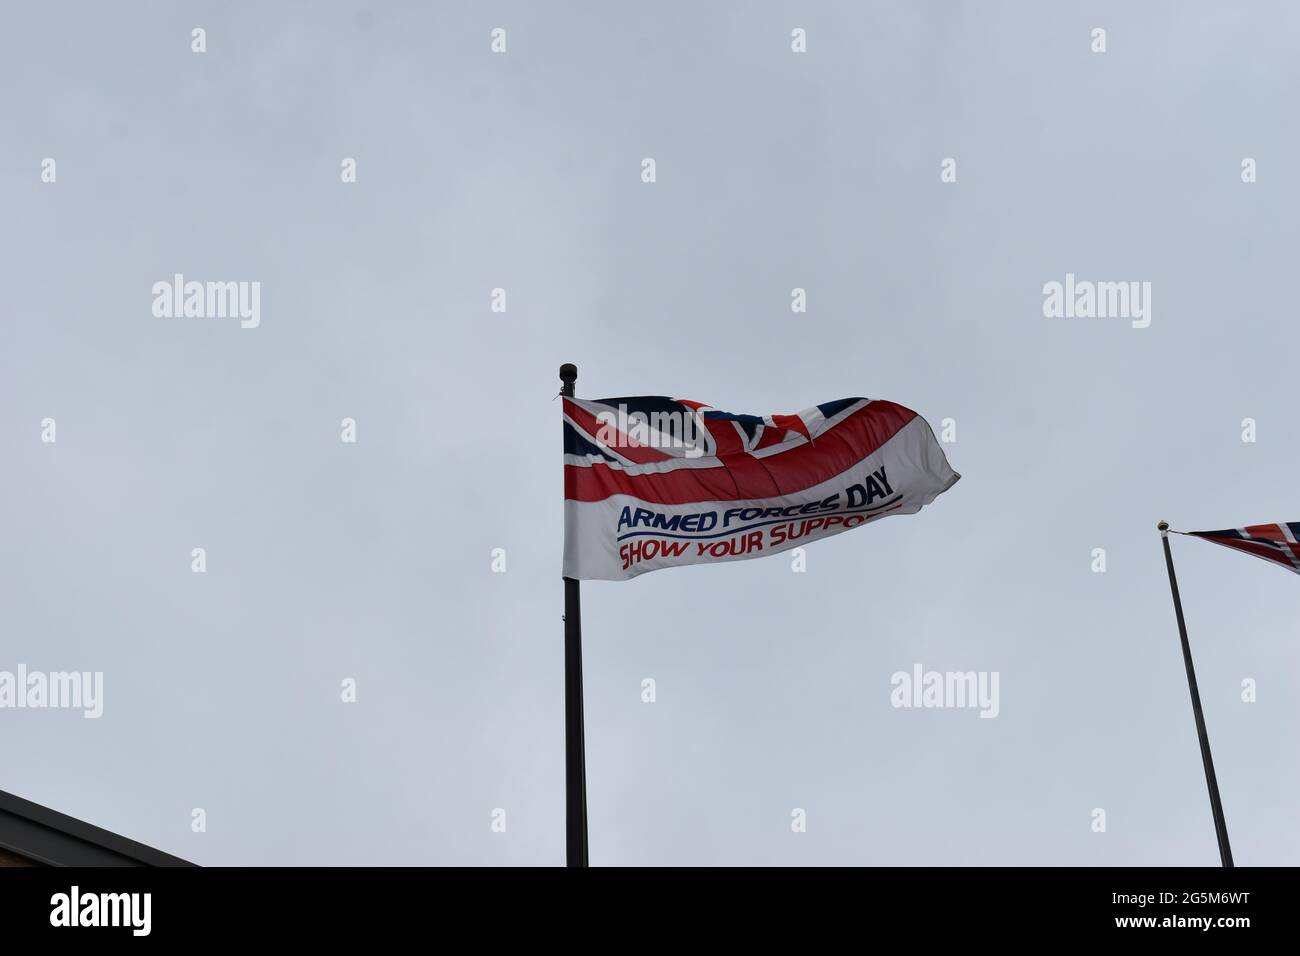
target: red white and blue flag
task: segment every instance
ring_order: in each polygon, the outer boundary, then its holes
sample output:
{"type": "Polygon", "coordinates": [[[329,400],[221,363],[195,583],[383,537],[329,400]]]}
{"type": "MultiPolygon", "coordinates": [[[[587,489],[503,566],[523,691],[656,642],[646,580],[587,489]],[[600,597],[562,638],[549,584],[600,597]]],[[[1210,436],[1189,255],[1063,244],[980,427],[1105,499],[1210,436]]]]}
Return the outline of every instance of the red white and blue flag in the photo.
{"type": "Polygon", "coordinates": [[[1191,535],[1240,551],[1260,557],[1300,574],[1300,522],[1267,524],[1215,531],[1185,532],[1191,535]]]}
{"type": "Polygon", "coordinates": [[[563,398],[565,518],[564,576],[579,579],[625,580],[661,568],[739,560],[781,552],[891,515],[914,514],[958,481],[928,423],[914,411],[889,401],[849,398],[818,405],[794,415],[741,415],[720,411],[697,402],[659,397],[610,398],[595,401],[563,398]]]}

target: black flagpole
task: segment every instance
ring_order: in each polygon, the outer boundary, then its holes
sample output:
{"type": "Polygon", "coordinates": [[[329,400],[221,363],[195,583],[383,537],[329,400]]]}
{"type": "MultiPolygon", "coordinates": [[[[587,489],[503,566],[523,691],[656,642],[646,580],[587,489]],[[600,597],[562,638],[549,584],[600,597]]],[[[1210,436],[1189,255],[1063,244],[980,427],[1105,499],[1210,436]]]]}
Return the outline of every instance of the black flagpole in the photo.
{"type": "Polygon", "coordinates": [[[1180,634],[1182,649],[1210,801],[1214,819],[1218,846],[1223,868],[1230,868],[1234,866],[1204,718],[1176,579],[1168,537],[1169,525],[1161,520],[1157,526],[1161,535],[1176,616],[1180,634]]]}
{"type": "MultiPolygon", "coordinates": [[[[566,859],[568,867],[588,867],[588,857],[581,649],[581,618],[579,580],[564,577],[565,610],[564,615],[565,635],[566,827],[566,859]]],[[[560,367],[559,376],[562,382],[561,396],[575,396],[576,366],[567,362],[560,367]]]]}

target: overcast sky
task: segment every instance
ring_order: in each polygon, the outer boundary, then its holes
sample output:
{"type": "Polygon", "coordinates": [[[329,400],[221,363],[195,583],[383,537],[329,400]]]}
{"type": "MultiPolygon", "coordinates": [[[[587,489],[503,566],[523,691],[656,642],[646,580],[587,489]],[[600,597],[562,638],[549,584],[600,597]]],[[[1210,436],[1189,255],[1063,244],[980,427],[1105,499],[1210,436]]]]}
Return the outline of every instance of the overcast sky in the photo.
{"type": "MultiPolygon", "coordinates": [[[[1,788],[203,864],[559,864],[564,860],[560,362],[576,362],[580,396],[668,394],[747,414],[787,413],[848,395],[891,399],[957,429],[944,451],[964,479],[927,509],[810,545],[804,574],[787,555],[583,586],[591,863],[596,864],[1215,864],[1218,857],[1156,522],[1197,530],[1300,519],[1294,379],[1300,80],[1294,3],[772,3],[23,3],[7,4],[0,36],[0,442],[0,671],[102,671],[104,712],[0,708],[1,788]],[[922,668],[999,674],[1000,712],[891,707],[891,674],[922,668]],[[1044,283],[1082,280],[1151,282],[1150,321],[1043,317],[1044,283]],[[154,282],[188,279],[260,283],[260,322],[154,316],[154,282]],[[792,289],[806,289],[808,312],[791,312],[792,289]]],[[[1300,577],[1202,541],[1172,540],[1234,854],[1239,865],[1299,864],[1300,577]]]]}

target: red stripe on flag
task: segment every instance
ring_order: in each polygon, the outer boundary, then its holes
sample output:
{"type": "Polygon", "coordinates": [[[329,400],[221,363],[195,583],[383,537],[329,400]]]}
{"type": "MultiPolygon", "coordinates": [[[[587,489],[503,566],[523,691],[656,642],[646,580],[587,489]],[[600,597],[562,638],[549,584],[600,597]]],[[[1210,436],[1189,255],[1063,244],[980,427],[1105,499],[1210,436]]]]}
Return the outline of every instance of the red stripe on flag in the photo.
{"type": "Polygon", "coordinates": [[[1295,566],[1287,556],[1277,549],[1269,545],[1242,539],[1231,539],[1215,537],[1207,537],[1207,539],[1216,543],[1279,563],[1292,570],[1296,570],[1295,566]]]}
{"type": "Polygon", "coordinates": [[[774,423],[781,428],[799,433],[811,441],[811,437],[806,424],[800,416],[787,414],[785,415],[775,415],[771,416],[774,423]]]}
{"type": "Polygon", "coordinates": [[[1249,537],[1281,542],[1286,541],[1286,537],[1279,525],[1275,524],[1266,524],[1264,525],[1247,526],[1243,529],[1249,537]]]}
{"type": "Polygon", "coordinates": [[[733,422],[727,419],[709,419],[705,417],[704,422],[706,427],[715,444],[716,457],[722,458],[744,452],[744,444],[742,436],[733,422]]]}

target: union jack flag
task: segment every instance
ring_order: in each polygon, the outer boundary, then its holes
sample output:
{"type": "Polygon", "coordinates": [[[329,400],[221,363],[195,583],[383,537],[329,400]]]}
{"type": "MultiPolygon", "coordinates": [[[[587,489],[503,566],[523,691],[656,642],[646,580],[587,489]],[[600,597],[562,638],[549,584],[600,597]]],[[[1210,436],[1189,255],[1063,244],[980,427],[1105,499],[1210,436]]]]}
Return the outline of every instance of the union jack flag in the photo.
{"type": "Polygon", "coordinates": [[[875,450],[918,415],[914,411],[888,401],[848,398],[818,405],[799,413],[762,416],[724,412],[695,401],[646,396],[590,400],[564,398],[566,498],[590,501],[625,492],[662,504],[750,499],[793,493],[832,477],[875,450]],[[694,435],[682,435],[694,424],[694,435]]]}
{"type": "Polygon", "coordinates": [[[1185,533],[1240,551],[1260,557],[1282,566],[1295,573],[1300,573],[1300,522],[1264,524],[1224,530],[1191,532],[1185,533]]]}
{"type": "Polygon", "coordinates": [[[928,424],[914,411],[891,401],[848,398],[820,404],[794,414],[755,415],[728,413],[694,401],[651,396],[586,400],[565,396],[563,405],[565,522],[564,575],[571,578],[622,580],[659,568],[757,557],[781,551],[891,515],[914,514],[958,480],[928,424]]]}

